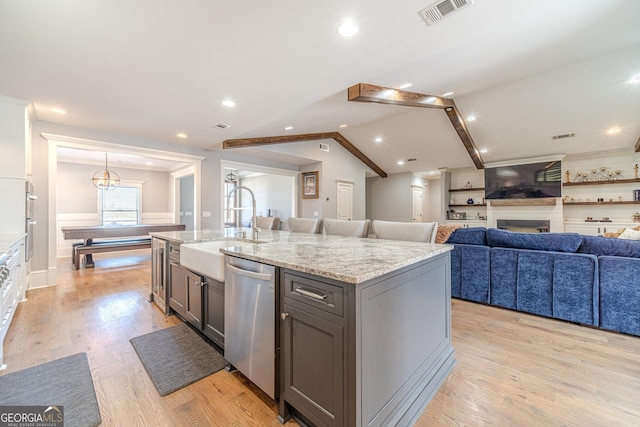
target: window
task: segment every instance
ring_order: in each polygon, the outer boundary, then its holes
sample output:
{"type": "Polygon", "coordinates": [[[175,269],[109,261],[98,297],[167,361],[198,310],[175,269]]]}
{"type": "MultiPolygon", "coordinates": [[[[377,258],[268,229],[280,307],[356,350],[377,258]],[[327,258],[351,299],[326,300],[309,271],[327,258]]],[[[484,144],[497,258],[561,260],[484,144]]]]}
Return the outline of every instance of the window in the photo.
{"type": "Polygon", "coordinates": [[[228,193],[239,184],[235,181],[225,180],[224,189],[224,203],[225,227],[237,227],[237,217],[235,208],[237,208],[237,191],[230,194],[228,193]]]}
{"type": "Polygon", "coordinates": [[[106,191],[99,190],[98,201],[99,199],[99,213],[101,220],[101,225],[136,225],[140,223],[141,213],[141,196],[142,184],[122,182],[120,186],[106,191]]]}

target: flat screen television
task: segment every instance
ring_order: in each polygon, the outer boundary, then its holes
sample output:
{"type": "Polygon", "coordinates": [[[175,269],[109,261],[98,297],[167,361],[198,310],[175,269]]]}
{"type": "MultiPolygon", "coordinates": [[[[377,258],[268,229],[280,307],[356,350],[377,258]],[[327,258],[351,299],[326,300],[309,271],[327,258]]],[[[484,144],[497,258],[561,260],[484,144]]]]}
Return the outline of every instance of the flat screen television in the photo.
{"type": "Polygon", "coordinates": [[[494,199],[515,199],[538,198],[561,197],[562,186],[561,183],[561,161],[546,162],[485,168],[485,199],[489,200],[494,199]]]}

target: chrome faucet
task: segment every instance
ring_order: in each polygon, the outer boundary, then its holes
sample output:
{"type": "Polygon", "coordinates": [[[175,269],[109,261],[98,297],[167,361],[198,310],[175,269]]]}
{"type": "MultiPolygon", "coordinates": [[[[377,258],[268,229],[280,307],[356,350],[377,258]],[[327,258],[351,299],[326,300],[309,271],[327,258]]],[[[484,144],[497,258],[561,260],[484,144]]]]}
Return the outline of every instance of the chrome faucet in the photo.
{"type": "Polygon", "coordinates": [[[252,200],[252,239],[257,241],[259,231],[262,231],[257,227],[256,204],[256,200],[254,194],[251,189],[245,186],[236,186],[230,190],[227,195],[227,201],[228,211],[233,210],[229,205],[228,200],[232,193],[236,192],[237,190],[244,189],[248,191],[251,196],[252,200]]]}

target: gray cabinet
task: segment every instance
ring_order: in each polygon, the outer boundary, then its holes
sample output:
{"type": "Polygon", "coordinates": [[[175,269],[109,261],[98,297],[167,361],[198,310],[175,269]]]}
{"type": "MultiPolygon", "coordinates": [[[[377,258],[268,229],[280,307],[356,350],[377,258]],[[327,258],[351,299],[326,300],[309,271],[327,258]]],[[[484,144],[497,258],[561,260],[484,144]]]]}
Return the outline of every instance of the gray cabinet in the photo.
{"type": "Polygon", "coordinates": [[[169,245],[168,241],[154,237],[152,239],[152,269],[151,292],[149,300],[153,302],[166,314],[168,314],[168,306],[167,302],[168,298],[168,251],[169,245]]]}
{"type": "Polygon", "coordinates": [[[188,271],[177,262],[172,260],[169,266],[169,305],[172,310],[183,317],[186,317],[187,295],[187,273],[188,271]]]}
{"type": "Polygon", "coordinates": [[[282,418],[287,417],[291,407],[313,424],[331,426],[344,426],[346,417],[346,377],[347,365],[344,299],[346,289],[339,284],[329,283],[286,272],[282,276],[281,288],[284,295],[282,307],[281,342],[282,351],[280,408],[282,418]]]}
{"type": "Polygon", "coordinates": [[[334,426],[379,427],[393,425],[413,425],[454,366],[455,360],[451,344],[450,303],[450,253],[444,253],[358,284],[350,284],[285,269],[281,274],[280,303],[281,322],[280,405],[279,421],[285,421],[293,414],[309,424],[319,426],[334,426]]]}
{"type": "Polygon", "coordinates": [[[188,270],[171,260],[170,265],[170,275],[171,279],[169,292],[170,308],[176,313],[200,330],[203,328],[204,297],[204,288],[206,282],[204,277],[188,270]]]}
{"type": "Polygon", "coordinates": [[[201,331],[216,344],[224,349],[224,283],[215,280],[191,271],[180,265],[180,246],[171,242],[168,246],[168,259],[167,290],[169,306],[174,312],[201,331]]]}
{"type": "Polygon", "coordinates": [[[224,307],[225,287],[223,283],[210,278],[206,277],[206,284],[204,288],[205,299],[204,297],[203,328],[204,334],[214,341],[218,345],[224,349],[224,307]]]}
{"type": "Polygon", "coordinates": [[[203,324],[202,320],[203,308],[203,294],[205,283],[206,283],[204,277],[188,270],[184,270],[186,271],[185,277],[186,283],[185,282],[186,295],[185,299],[186,303],[185,308],[185,316],[187,320],[201,331],[203,324]]]}

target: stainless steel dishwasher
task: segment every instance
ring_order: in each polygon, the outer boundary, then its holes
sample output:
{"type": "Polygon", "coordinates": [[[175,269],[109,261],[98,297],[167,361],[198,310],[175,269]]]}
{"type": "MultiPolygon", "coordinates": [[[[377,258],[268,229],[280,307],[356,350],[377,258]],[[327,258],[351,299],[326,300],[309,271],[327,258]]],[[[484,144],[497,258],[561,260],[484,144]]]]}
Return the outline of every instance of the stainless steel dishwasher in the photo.
{"type": "Polygon", "coordinates": [[[275,267],[225,255],[225,333],[224,356],[227,361],[271,397],[275,399],[275,376],[276,354],[275,331],[275,267]]]}

